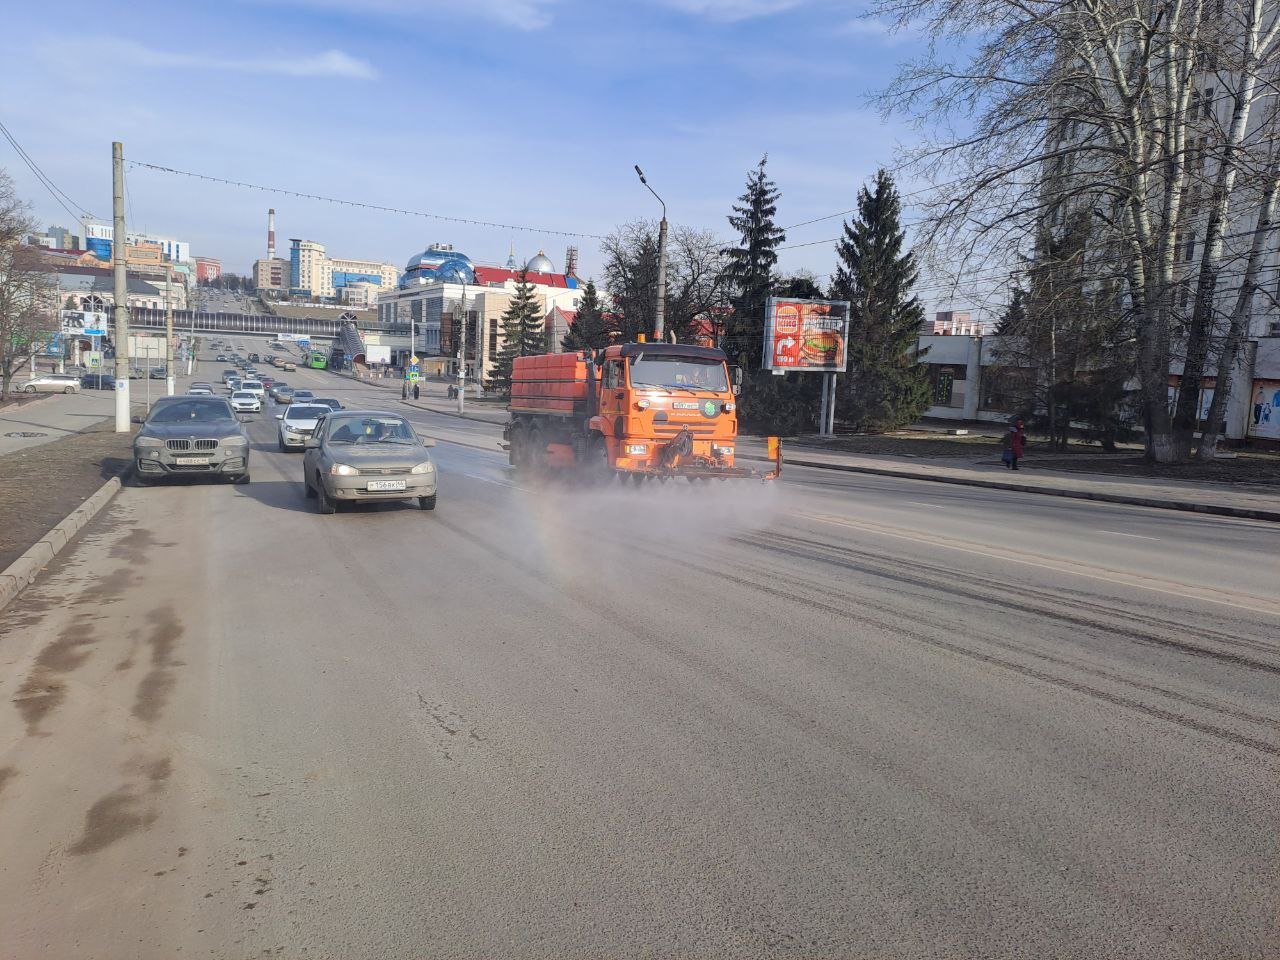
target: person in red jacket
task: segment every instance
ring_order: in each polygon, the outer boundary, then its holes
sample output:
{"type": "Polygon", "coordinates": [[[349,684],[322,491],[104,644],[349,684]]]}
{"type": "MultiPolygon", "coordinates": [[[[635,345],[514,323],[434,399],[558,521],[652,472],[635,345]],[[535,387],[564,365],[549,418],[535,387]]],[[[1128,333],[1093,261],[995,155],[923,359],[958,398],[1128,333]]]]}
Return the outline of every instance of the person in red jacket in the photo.
{"type": "Polygon", "coordinates": [[[1002,443],[1003,450],[1002,459],[1006,466],[1013,470],[1018,470],[1018,461],[1023,457],[1025,449],[1025,429],[1023,420],[1019,417],[1005,434],[1002,443]]]}

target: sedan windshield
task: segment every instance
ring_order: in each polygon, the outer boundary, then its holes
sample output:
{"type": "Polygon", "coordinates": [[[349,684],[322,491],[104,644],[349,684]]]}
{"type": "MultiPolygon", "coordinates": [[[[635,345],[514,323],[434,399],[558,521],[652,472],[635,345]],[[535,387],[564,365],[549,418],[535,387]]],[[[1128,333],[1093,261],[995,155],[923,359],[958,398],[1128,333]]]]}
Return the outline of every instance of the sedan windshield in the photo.
{"type": "Polygon", "coordinates": [[[293,406],[285,413],[285,421],[314,420],[329,413],[329,408],[321,406],[293,406]]]}
{"type": "Polygon", "coordinates": [[[683,388],[700,391],[723,392],[729,390],[723,361],[668,356],[648,357],[641,354],[631,361],[631,383],[634,388],[683,388]]]}
{"type": "Polygon", "coordinates": [[[331,427],[328,436],[329,442],[362,444],[379,443],[412,443],[416,441],[416,437],[410,425],[401,418],[389,416],[339,416],[330,418],[331,427]]]}
{"type": "Polygon", "coordinates": [[[148,423],[168,424],[186,422],[210,423],[229,419],[230,415],[226,403],[205,401],[193,400],[165,404],[154,409],[148,419],[148,423]]]}

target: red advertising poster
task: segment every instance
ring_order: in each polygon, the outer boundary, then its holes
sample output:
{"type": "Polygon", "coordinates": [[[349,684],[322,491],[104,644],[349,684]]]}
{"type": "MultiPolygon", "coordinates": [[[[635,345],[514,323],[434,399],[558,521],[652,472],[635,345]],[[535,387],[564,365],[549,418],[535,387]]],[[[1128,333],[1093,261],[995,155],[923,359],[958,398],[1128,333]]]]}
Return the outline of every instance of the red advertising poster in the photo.
{"type": "Polygon", "coordinates": [[[848,327],[850,307],[848,301],[829,301],[768,298],[766,309],[764,365],[766,369],[829,372],[842,372],[845,368],[848,327]]]}

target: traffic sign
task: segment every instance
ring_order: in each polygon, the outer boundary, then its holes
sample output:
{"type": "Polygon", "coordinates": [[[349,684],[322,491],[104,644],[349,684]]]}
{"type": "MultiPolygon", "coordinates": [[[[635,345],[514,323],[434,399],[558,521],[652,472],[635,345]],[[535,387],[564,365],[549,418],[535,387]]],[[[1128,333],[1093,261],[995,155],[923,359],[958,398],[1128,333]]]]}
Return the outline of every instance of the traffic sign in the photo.
{"type": "Polygon", "coordinates": [[[103,362],[103,358],[101,352],[95,351],[91,351],[86,353],[86,366],[92,369],[101,368],[103,362]]]}
{"type": "Polygon", "coordinates": [[[84,335],[92,337],[102,337],[107,335],[107,331],[103,328],[87,327],[83,331],[84,335]]]}
{"type": "Polygon", "coordinates": [[[420,363],[419,359],[416,355],[412,355],[409,359],[410,366],[416,366],[420,363]]]}

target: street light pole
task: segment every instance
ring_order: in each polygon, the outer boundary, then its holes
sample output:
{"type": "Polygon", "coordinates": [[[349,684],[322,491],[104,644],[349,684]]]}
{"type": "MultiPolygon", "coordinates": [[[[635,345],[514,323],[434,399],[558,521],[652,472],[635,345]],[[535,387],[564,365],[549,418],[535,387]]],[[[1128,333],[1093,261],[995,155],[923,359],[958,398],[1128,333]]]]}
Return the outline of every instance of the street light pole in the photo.
{"type": "Polygon", "coordinates": [[[115,364],[115,432],[130,432],[129,335],[127,296],[126,240],[123,151],[122,142],[112,143],[113,189],[113,273],[115,364]]]}
{"type": "Polygon", "coordinates": [[[662,208],[662,217],[660,222],[659,237],[657,291],[655,309],[654,341],[663,341],[665,334],[666,254],[668,230],[667,212],[665,203],[648,182],[638,163],[634,168],[641,182],[658,200],[662,208]]]}
{"type": "Polygon", "coordinates": [[[462,283],[462,292],[459,345],[458,354],[458,415],[464,414],[465,400],[465,349],[467,337],[466,288],[465,277],[462,283]]]}
{"type": "Polygon", "coordinates": [[[167,395],[172,396],[175,392],[175,361],[173,345],[173,321],[171,299],[171,279],[172,270],[171,265],[166,265],[166,292],[165,308],[166,338],[166,369],[167,395]]]}

